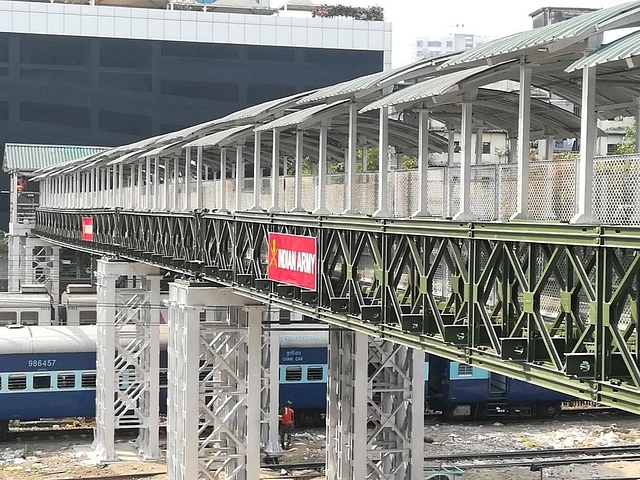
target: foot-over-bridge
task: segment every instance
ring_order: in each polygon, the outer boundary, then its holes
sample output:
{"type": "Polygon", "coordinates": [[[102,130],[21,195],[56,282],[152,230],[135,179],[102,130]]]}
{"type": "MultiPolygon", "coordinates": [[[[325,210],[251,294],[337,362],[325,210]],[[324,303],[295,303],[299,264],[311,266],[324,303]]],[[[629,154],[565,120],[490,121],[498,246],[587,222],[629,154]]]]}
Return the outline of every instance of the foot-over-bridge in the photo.
{"type": "MultiPolygon", "coordinates": [[[[106,300],[97,320],[108,325],[135,317],[144,348],[153,353],[154,321],[143,315],[122,315],[113,279],[120,275],[141,277],[138,307],[153,303],[159,270],[173,271],[184,279],[172,284],[169,303],[169,479],[213,478],[223,470],[232,478],[258,478],[260,448],[277,448],[277,356],[264,354],[270,333],[260,322],[284,309],[327,322],[330,329],[327,423],[327,478],[422,478],[424,389],[423,351],[631,412],[640,412],[640,351],[638,345],[640,282],[640,155],[595,157],[599,118],[638,116],[640,92],[635,59],[640,52],[640,35],[635,33],[606,44],[602,33],[640,23],[640,2],[633,2],[492,42],[465,53],[435,59],[256,106],[204,124],[38,171],[42,194],[34,233],[53,244],[103,255],[97,277],[106,300]],[[302,271],[304,266],[279,264],[275,233],[299,236],[298,251],[313,240],[312,284],[275,280],[271,267],[302,271]],[[482,132],[487,128],[507,131],[511,148],[504,164],[482,164],[482,132]],[[553,159],[553,139],[580,137],[579,159],[553,159]],[[548,99],[559,97],[580,106],[580,116],[556,106],[548,99]],[[417,158],[416,170],[401,169],[405,157],[417,158]],[[530,160],[531,141],[538,141],[538,160],[530,160]],[[514,92],[494,87],[508,81],[519,86],[514,92]],[[446,132],[434,131],[432,119],[444,123],[446,132]],[[443,152],[437,165],[433,152],[443,152]]],[[[157,455],[148,412],[137,417],[145,433],[140,440],[149,456],[157,455]]],[[[128,329],[121,325],[104,329],[104,359],[128,329]]],[[[153,355],[138,366],[147,385],[155,385],[153,355]]],[[[114,456],[108,431],[98,438],[105,459],[114,456]]],[[[98,388],[108,388],[107,370],[114,368],[110,360],[98,370],[98,388]]],[[[117,429],[119,416],[103,405],[101,416],[117,429]]],[[[155,408],[153,395],[143,401],[155,408]]]]}

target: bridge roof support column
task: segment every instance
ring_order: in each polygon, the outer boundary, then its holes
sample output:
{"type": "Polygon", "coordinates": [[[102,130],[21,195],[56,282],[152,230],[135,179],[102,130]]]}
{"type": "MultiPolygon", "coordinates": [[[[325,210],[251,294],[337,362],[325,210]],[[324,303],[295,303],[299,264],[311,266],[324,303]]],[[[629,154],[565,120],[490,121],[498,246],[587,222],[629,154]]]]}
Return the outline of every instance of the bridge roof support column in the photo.
{"type": "Polygon", "coordinates": [[[294,206],[291,212],[306,212],[302,204],[302,175],[304,155],[304,130],[296,130],[296,137],[295,170],[295,197],[294,206]]]}
{"type": "Polygon", "coordinates": [[[176,212],[178,211],[179,199],[179,190],[178,186],[179,180],[179,156],[176,154],[173,159],[173,201],[171,211],[176,212]]]}
{"type": "Polygon", "coordinates": [[[452,214],[451,209],[451,200],[452,192],[450,178],[451,171],[454,166],[455,150],[455,130],[450,128],[448,131],[448,144],[447,165],[443,173],[443,181],[444,185],[443,192],[443,218],[450,218],[452,214]]]}
{"type": "Polygon", "coordinates": [[[635,115],[635,153],[640,153],[640,97],[634,97],[635,115]]]}
{"type": "Polygon", "coordinates": [[[164,168],[163,191],[163,196],[162,209],[165,211],[169,211],[171,207],[170,202],[170,197],[169,193],[171,174],[171,159],[168,155],[164,159],[164,168]]]}
{"type": "Polygon", "coordinates": [[[482,165],[483,161],[482,162],[483,148],[483,142],[484,128],[480,127],[476,129],[476,145],[475,152],[476,156],[475,163],[477,165],[482,165]]]}
{"type": "Polygon", "coordinates": [[[183,203],[183,208],[182,210],[187,212],[191,210],[191,159],[191,147],[187,147],[185,155],[185,167],[184,180],[183,203]]]}
{"type": "Polygon", "coordinates": [[[220,192],[219,207],[218,211],[221,213],[226,213],[228,212],[226,204],[227,204],[227,163],[227,150],[224,146],[220,150],[220,192]]]}
{"type": "Polygon", "coordinates": [[[144,181],[143,172],[143,164],[138,162],[137,169],[137,185],[135,203],[135,210],[141,210],[144,208],[143,197],[142,198],[144,181]]]}
{"type": "Polygon", "coordinates": [[[388,124],[388,108],[385,107],[380,109],[379,116],[379,129],[378,152],[378,207],[373,216],[376,217],[391,217],[392,213],[388,208],[388,195],[389,191],[388,186],[389,159],[388,124]]]}
{"type": "MultiPolygon", "coordinates": [[[[277,213],[282,211],[279,205],[279,191],[280,183],[279,179],[280,159],[280,132],[274,128],[273,133],[272,169],[271,194],[271,206],[268,211],[271,213],[277,213]]],[[[286,171],[284,173],[286,176],[286,171]]]]}
{"type": "Polygon", "coordinates": [[[123,197],[124,191],[124,165],[121,163],[117,165],[117,173],[118,177],[117,184],[117,196],[115,205],[119,208],[124,208],[124,201],[123,197]]]}
{"type": "Polygon", "coordinates": [[[597,137],[596,96],[596,67],[585,67],[583,70],[582,87],[580,153],[577,176],[576,197],[577,214],[571,219],[569,223],[580,224],[595,224],[599,223],[597,216],[593,214],[593,186],[594,156],[596,147],[597,137]]]}
{"type": "Polygon", "coordinates": [[[242,211],[242,195],[244,176],[244,166],[243,151],[244,145],[238,144],[236,147],[236,155],[235,178],[235,211],[242,211]]]}
{"type": "Polygon", "coordinates": [[[98,458],[105,462],[118,460],[114,440],[114,430],[121,428],[140,428],[137,444],[141,455],[146,459],[159,458],[160,454],[158,437],[159,385],[159,298],[160,278],[158,269],[147,265],[100,259],[98,263],[97,281],[98,299],[97,323],[96,408],[96,435],[94,446],[98,458]],[[129,280],[136,276],[136,287],[117,288],[116,281],[124,275],[129,280]]]}
{"type": "Polygon", "coordinates": [[[97,173],[97,168],[93,168],[92,170],[91,168],[91,191],[90,208],[95,208],[97,204],[97,190],[98,186],[97,173]]]}
{"type": "Polygon", "coordinates": [[[202,183],[203,175],[203,147],[198,145],[197,150],[196,173],[196,202],[194,206],[197,210],[202,210],[203,206],[203,187],[202,183]]]}
{"type": "Polygon", "coordinates": [[[453,218],[458,221],[474,221],[475,217],[471,210],[471,164],[472,142],[472,102],[475,96],[465,95],[465,99],[462,104],[461,137],[461,149],[460,188],[460,204],[459,211],[453,218]]]}
{"type": "Polygon", "coordinates": [[[261,131],[256,131],[254,135],[254,159],[253,204],[250,210],[257,211],[262,211],[261,202],[262,185],[261,164],[261,131]]]}
{"type": "Polygon", "coordinates": [[[153,166],[154,170],[153,177],[153,195],[152,210],[157,212],[160,208],[160,156],[153,156],[153,166]]]}
{"type": "Polygon", "coordinates": [[[347,158],[345,160],[346,206],[343,215],[357,214],[356,203],[356,180],[357,144],[357,118],[358,108],[356,104],[352,102],[349,107],[348,129],[349,133],[347,158]]]}
{"type": "Polygon", "coordinates": [[[429,159],[429,152],[428,148],[429,140],[429,111],[422,109],[419,112],[419,144],[418,151],[419,157],[418,161],[419,173],[419,197],[418,210],[414,213],[413,217],[423,217],[430,216],[428,209],[429,187],[428,175],[429,159]]]}
{"type": "Polygon", "coordinates": [[[518,124],[518,144],[517,148],[518,156],[518,178],[517,209],[510,220],[524,220],[529,218],[529,186],[530,142],[531,100],[531,88],[532,66],[522,63],[520,67],[519,119],[518,124]]]}
{"type": "Polygon", "coordinates": [[[553,160],[554,150],[554,136],[552,135],[546,135],[545,139],[546,141],[546,151],[545,156],[546,160],[550,161],[553,160]]]}
{"type": "Polygon", "coordinates": [[[331,213],[326,207],[327,170],[328,168],[328,132],[329,128],[328,125],[321,125],[319,131],[319,146],[318,169],[317,200],[316,208],[313,212],[314,215],[328,215],[331,213]]]}

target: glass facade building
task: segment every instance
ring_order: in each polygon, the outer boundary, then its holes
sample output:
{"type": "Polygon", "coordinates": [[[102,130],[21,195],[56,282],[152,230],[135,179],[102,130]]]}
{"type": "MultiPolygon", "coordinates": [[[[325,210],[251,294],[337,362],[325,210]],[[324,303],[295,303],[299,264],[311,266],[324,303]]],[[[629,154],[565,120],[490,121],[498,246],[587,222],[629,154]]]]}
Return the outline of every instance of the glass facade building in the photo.
{"type": "MultiPolygon", "coordinates": [[[[123,144],[216,118],[250,105],[342,81],[381,70],[384,65],[384,51],[378,50],[324,48],[228,43],[214,43],[18,33],[0,33],[0,149],[6,142],[109,146],[123,144]]],[[[0,200],[0,229],[7,230],[9,195],[1,195],[0,200]]],[[[8,176],[3,173],[0,179],[0,190],[8,191],[8,176]]]]}

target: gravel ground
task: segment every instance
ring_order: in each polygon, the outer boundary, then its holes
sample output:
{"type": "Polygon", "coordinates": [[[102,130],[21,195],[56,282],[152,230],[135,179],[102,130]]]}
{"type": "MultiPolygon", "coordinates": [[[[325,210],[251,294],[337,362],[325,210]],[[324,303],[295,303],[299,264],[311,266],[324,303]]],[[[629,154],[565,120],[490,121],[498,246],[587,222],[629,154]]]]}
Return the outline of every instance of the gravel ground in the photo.
{"type": "MultiPolygon", "coordinates": [[[[561,416],[551,420],[537,420],[505,422],[444,423],[435,418],[427,419],[425,431],[425,455],[470,454],[535,449],[605,446],[640,444],[640,416],[619,415],[604,415],[561,416]]],[[[90,445],[91,439],[61,439],[0,444],[0,480],[52,480],[64,478],[79,478],[106,476],[136,472],[165,472],[165,462],[121,462],[105,466],[92,466],[85,456],[74,451],[73,447],[81,444],[90,445]]],[[[640,477],[640,462],[619,462],[606,464],[588,464],[546,469],[542,475],[544,479],[575,480],[614,477],[640,477]]],[[[326,452],[324,429],[311,429],[294,433],[292,449],[284,453],[281,463],[324,462],[326,452]]],[[[525,468],[510,467],[490,470],[467,470],[466,480],[502,480],[507,479],[530,480],[540,480],[541,474],[525,468]]],[[[271,471],[264,471],[264,478],[279,476],[280,472],[275,469],[271,471]]],[[[150,478],[154,480],[164,479],[165,475],[161,473],[150,478]]]]}

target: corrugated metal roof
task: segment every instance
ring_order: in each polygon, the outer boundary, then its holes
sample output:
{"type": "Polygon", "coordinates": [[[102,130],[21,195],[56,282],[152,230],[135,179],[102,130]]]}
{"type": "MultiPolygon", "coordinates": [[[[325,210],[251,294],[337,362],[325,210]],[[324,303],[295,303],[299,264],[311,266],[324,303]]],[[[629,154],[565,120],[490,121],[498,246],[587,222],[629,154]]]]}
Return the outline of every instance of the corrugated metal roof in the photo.
{"type": "Polygon", "coordinates": [[[34,172],[40,169],[54,165],[61,164],[108,150],[104,147],[71,146],[51,145],[19,144],[6,143],[5,148],[3,162],[3,170],[6,172],[15,171],[27,173],[34,172]]]}
{"type": "Polygon", "coordinates": [[[286,109],[290,105],[294,105],[301,97],[308,96],[311,92],[303,92],[290,96],[269,101],[258,105],[252,106],[236,112],[234,112],[224,117],[212,121],[211,123],[215,125],[253,119],[263,115],[273,110],[282,109],[286,109]]]}
{"type": "Polygon", "coordinates": [[[347,95],[351,95],[371,89],[382,88],[381,84],[388,83],[385,81],[391,78],[401,77],[404,73],[418,72],[428,67],[441,63],[452,54],[442,55],[442,56],[424,59],[414,63],[393,69],[364,76],[319,89],[318,91],[299,100],[299,104],[309,103],[347,95]]]}
{"type": "Polygon", "coordinates": [[[189,143],[184,146],[184,148],[191,147],[205,147],[214,146],[236,134],[253,128],[253,125],[244,125],[217,132],[212,134],[189,143]]]}
{"type": "Polygon", "coordinates": [[[462,81],[491,67],[487,66],[481,66],[449,74],[441,75],[415,84],[397,91],[374,102],[361,109],[360,113],[391,106],[414,102],[431,97],[444,94],[457,89],[457,84],[462,81]]]}
{"type": "Polygon", "coordinates": [[[640,1],[635,1],[581,15],[562,22],[496,39],[476,48],[463,52],[443,64],[440,68],[444,68],[450,65],[457,65],[486,59],[507,54],[521,54],[525,50],[532,48],[538,48],[559,40],[574,38],[578,40],[591,33],[597,32],[602,24],[614,18],[640,8],[640,1]]]}
{"type": "Polygon", "coordinates": [[[277,119],[269,123],[260,126],[255,129],[256,132],[270,130],[277,128],[283,128],[298,125],[308,120],[313,116],[323,111],[331,109],[346,104],[346,99],[329,104],[322,104],[303,109],[277,119]]]}
{"type": "Polygon", "coordinates": [[[620,60],[624,60],[640,54],[640,30],[630,34],[608,44],[603,46],[594,52],[587,56],[582,58],[571,65],[564,71],[568,73],[588,67],[592,67],[603,64],[620,60]]]}

